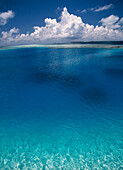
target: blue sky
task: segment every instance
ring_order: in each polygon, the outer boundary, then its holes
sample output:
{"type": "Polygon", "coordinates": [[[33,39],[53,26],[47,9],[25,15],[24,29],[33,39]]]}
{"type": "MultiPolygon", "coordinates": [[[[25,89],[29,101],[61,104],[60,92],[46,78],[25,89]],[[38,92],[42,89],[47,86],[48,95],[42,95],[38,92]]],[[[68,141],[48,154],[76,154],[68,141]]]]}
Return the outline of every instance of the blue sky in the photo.
{"type": "MultiPolygon", "coordinates": [[[[61,36],[59,31],[59,37],[55,34],[51,36],[49,34],[50,40],[49,39],[48,42],[52,42],[52,38],[56,37],[58,42],[64,39],[67,40],[71,39],[71,37],[76,40],[76,35],[78,36],[79,31],[83,29],[84,31],[87,26],[86,34],[91,31],[93,33],[92,29],[87,32],[88,26],[88,25],[93,25],[94,27],[103,25],[104,29],[106,26],[109,30],[109,25],[104,24],[107,22],[107,23],[111,21],[114,26],[114,21],[119,24],[119,22],[121,27],[117,26],[113,27],[112,28],[110,23],[110,29],[121,31],[119,32],[122,33],[123,29],[122,28],[123,7],[123,0],[98,0],[100,1],[94,0],[52,0],[54,1],[48,0],[1,0],[0,3],[0,14],[4,13],[0,17],[1,23],[0,26],[0,33],[4,32],[8,32],[8,34],[11,29],[15,29],[11,31],[15,34],[11,36],[25,34],[29,34],[29,35],[34,32],[34,27],[37,26],[41,28],[46,26],[45,19],[47,18],[56,19],[59,23],[62,15],[62,11],[65,6],[69,14],[73,14],[77,17],[80,16],[82,20],[82,22],[75,23],[76,27],[73,28],[73,24],[76,22],[76,18],[70,26],[72,28],[68,29],[67,30],[71,32],[69,36],[68,34],[64,35],[63,34],[63,27],[61,32],[61,36]],[[6,21],[2,19],[1,18],[5,15],[8,15],[6,21]],[[82,27],[82,23],[89,24],[86,26],[83,26],[82,27]],[[107,21],[103,20],[103,19],[107,18],[110,17],[107,21]],[[79,29],[78,26],[80,23],[81,27],[79,29]],[[4,14],[6,13],[9,11],[9,14],[4,14]],[[12,13],[10,13],[11,10],[12,13]]],[[[93,37],[88,38],[88,36],[84,37],[80,35],[79,40],[93,40],[93,37]]],[[[43,38],[42,40],[41,37],[39,41],[39,39],[35,41],[34,42],[42,42],[48,38],[43,38]]],[[[9,43],[9,39],[5,38],[7,39],[1,39],[1,41],[5,41],[5,43],[9,43]]],[[[122,34],[120,34],[120,37],[116,37],[116,40],[122,40],[122,34]]],[[[72,21],[72,17],[71,15],[71,19],[68,19],[68,23],[72,21]]],[[[26,39],[25,41],[24,38],[22,43],[26,43],[26,39]]],[[[113,35],[114,39],[112,40],[115,40],[115,32],[113,35]]],[[[62,27],[60,27],[56,26],[59,30],[62,27]]],[[[104,31],[106,35],[107,34],[105,29],[104,31]]],[[[110,40],[110,35],[108,39],[106,40],[110,40]]],[[[41,32],[40,30],[40,35],[37,36],[41,36],[41,32]]],[[[68,13],[64,13],[65,16],[68,13]]],[[[31,39],[32,43],[33,43],[33,40],[31,39]]],[[[51,30],[55,28],[56,27],[52,28],[51,30]]],[[[49,26],[51,29],[51,25],[49,26]]],[[[21,42],[19,39],[18,42],[20,41],[21,44],[21,42]]],[[[3,35],[2,33],[1,38],[3,35]]],[[[7,35],[10,36],[10,34],[7,35]]],[[[48,31],[49,33],[49,28],[48,31]]]]}

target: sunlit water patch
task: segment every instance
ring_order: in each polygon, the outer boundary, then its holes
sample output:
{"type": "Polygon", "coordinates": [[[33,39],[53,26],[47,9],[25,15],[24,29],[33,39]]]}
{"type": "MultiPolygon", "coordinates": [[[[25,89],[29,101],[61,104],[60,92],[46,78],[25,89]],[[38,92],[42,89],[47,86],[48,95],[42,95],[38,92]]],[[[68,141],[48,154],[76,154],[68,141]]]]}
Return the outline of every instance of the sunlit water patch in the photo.
{"type": "Polygon", "coordinates": [[[28,48],[23,48],[4,50],[0,51],[0,169],[19,169],[23,170],[42,169],[66,169],[70,170],[77,169],[119,169],[119,170],[123,169],[123,134],[122,123],[123,117],[123,49],[80,49],[58,49],[32,47],[28,48]]]}

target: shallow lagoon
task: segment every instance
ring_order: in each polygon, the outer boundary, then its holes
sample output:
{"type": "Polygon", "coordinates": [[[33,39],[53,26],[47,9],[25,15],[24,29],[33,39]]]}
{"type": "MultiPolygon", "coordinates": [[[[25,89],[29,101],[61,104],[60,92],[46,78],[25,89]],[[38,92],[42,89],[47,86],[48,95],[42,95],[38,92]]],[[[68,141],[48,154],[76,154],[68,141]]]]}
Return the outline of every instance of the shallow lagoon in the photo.
{"type": "Polygon", "coordinates": [[[123,49],[85,48],[74,49],[54,48],[31,47],[25,48],[21,47],[21,48],[2,50],[0,52],[0,166],[2,170],[7,169],[71,169],[123,169],[123,134],[122,123],[123,117],[123,49]]]}

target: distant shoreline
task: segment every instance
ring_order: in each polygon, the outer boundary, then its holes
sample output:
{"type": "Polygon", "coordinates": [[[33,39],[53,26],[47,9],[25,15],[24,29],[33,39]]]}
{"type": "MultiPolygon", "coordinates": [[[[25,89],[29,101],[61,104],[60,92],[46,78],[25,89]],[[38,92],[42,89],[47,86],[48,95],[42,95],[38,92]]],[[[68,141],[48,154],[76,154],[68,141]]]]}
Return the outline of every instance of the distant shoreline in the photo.
{"type": "Polygon", "coordinates": [[[108,44],[102,43],[97,43],[96,45],[96,42],[92,43],[92,42],[88,43],[78,43],[62,44],[53,44],[43,45],[39,44],[25,45],[10,46],[6,46],[0,47],[0,50],[14,49],[25,48],[40,48],[38,47],[43,48],[61,48],[70,49],[74,48],[72,49],[76,48],[74,49],[79,48],[102,48],[109,49],[113,48],[111,49],[116,48],[123,48],[123,45],[110,44],[106,43],[108,44]]]}
{"type": "Polygon", "coordinates": [[[74,41],[70,43],[75,44],[104,44],[117,45],[123,45],[123,41],[86,41],[88,42],[80,41],[74,41]]]}

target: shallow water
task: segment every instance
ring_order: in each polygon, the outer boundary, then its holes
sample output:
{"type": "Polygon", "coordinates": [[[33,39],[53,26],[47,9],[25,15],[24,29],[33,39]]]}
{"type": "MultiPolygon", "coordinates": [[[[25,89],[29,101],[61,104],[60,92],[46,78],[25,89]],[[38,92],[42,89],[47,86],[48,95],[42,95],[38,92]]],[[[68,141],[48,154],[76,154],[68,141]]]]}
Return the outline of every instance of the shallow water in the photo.
{"type": "Polygon", "coordinates": [[[123,127],[122,129],[123,111],[123,49],[59,49],[41,48],[28,48],[12,49],[0,51],[0,169],[22,169],[26,170],[39,169],[66,169],[70,170],[77,169],[123,169],[123,127]]]}

